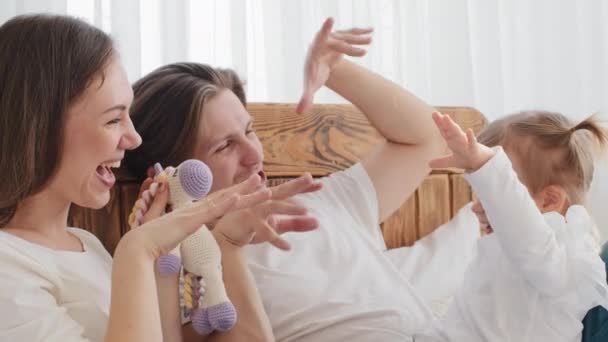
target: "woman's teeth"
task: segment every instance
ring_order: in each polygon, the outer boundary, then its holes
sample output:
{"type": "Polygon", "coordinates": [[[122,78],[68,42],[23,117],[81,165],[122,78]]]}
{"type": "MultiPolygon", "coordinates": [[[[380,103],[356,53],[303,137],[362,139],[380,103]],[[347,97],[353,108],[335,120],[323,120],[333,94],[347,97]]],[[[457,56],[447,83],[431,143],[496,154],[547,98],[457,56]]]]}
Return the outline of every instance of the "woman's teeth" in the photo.
{"type": "Polygon", "coordinates": [[[108,168],[119,168],[121,163],[121,161],[115,161],[117,162],[109,163],[102,163],[101,165],[108,168]]]}

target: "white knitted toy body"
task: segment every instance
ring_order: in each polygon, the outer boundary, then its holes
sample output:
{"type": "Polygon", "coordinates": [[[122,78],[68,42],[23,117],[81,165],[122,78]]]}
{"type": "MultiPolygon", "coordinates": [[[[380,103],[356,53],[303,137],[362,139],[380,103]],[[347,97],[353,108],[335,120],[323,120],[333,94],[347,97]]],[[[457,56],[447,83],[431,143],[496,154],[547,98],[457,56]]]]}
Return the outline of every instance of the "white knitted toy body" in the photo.
{"type": "MultiPolygon", "coordinates": [[[[222,331],[230,330],[236,322],[236,310],[228,298],[223,281],[221,261],[221,252],[215,239],[207,227],[203,225],[200,229],[186,239],[177,247],[167,255],[159,258],[158,264],[161,275],[174,274],[180,271],[182,264],[184,268],[184,274],[190,273],[184,284],[184,301],[186,310],[191,310],[191,317],[194,329],[201,335],[206,335],[215,330],[222,331]],[[204,296],[197,293],[199,288],[204,289],[204,296]],[[201,279],[200,284],[195,284],[193,279],[201,279]]],[[[175,209],[189,205],[207,194],[211,186],[212,178],[211,173],[205,164],[197,160],[187,160],[175,168],[169,167],[161,171],[160,166],[155,166],[156,171],[155,182],[148,190],[153,197],[156,192],[158,183],[165,182],[169,186],[170,192],[169,204],[175,209]]],[[[142,205],[136,204],[133,215],[129,219],[137,225],[140,217],[136,212],[141,212],[142,205]]]]}

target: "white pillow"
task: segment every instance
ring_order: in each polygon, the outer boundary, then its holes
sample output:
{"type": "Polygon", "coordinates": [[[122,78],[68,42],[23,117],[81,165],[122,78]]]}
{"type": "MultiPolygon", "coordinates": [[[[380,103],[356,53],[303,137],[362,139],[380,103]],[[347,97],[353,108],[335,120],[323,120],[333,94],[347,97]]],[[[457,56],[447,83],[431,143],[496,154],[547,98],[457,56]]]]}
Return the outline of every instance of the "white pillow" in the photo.
{"type": "Polygon", "coordinates": [[[439,317],[444,315],[456,291],[462,283],[467,266],[474,257],[476,242],[480,236],[479,221],[471,209],[473,203],[469,203],[458,212],[453,219],[439,227],[429,235],[418,241],[412,246],[392,249],[385,252],[398,269],[410,282],[420,295],[427,303],[435,315],[439,317]]]}

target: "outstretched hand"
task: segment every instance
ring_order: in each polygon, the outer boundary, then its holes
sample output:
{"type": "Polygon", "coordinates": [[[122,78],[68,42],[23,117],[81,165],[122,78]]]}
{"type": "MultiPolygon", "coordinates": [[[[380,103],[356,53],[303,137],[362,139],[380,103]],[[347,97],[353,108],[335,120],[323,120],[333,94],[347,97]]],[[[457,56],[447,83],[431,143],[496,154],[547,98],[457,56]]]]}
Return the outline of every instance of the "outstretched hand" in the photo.
{"type": "Polygon", "coordinates": [[[492,158],[494,151],[490,148],[477,142],[476,138],[472,129],[468,129],[465,133],[460,126],[455,123],[449,116],[435,111],[432,116],[434,121],[446,142],[452,154],[437,158],[431,161],[429,165],[433,168],[443,168],[452,167],[464,169],[468,172],[476,171],[492,158]]]}
{"type": "Polygon", "coordinates": [[[352,28],[348,30],[338,31],[332,32],[334,22],[333,18],[328,18],[323,24],[321,28],[318,32],[309,48],[305,64],[304,75],[304,87],[302,96],[296,109],[296,113],[302,113],[308,111],[312,105],[315,93],[319,89],[326,83],[334,66],[338,64],[342,59],[344,55],[355,57],[360,57],[366,55],[366,51],[357,45],[369,45],[371,42],[371,36],[372,28],[352,28]]]}
{"type": "Polygon", "coordinates": [[[191,234],[195,232],[204,224],[215,222],[230,212],[250,207],[269,200],[272,195],[271,190],[263,188],[260,176],[256,174],[244,181],[231,187],[213,193],[199,201],[191,203],[166,214],[165,210],[168,200],[170,190],[166,182],[157,183],[152,181],[149,188],[156,187],[155,191],[151,192],[144,190],[140,199],[142,208],[142,217],[138,219],[138,228],[130,230],[123,239],[127,241],[137,240],[138,248],[142,248],[148,255],[158,256],[166,254],[174,248],[183,240],[191,234]]]}
{"type": "MultiPolygon", "coordinates": [[[[304,232],[316,229],[319,223],[316,218],[308,215],[306,208],[292,203],[288,200],[293,196],[299,194],[318,191],[322,188],[321,183],[315,182],[309,173],[298,178],[270,188],[263,187],[259,175],[253,175],[245,181],[234,186],[214,192],[201,201],[194,203],[193,206],[210,203],[223,203],[232,201],[232,196],[239,197],[220,214],[204,222],[210,227],[214,226],[213,231],[216,238],[222,238],[235,245],[242,246],[251,243],[257,243],[268,242],[283,250],[291,249],[289,243],[279,235],[288,232],[304,232]]],[[[148,178],[140,190],[139,204],[141,217],[137,219],[135,227],[140,224],[153,223],[165,213],[170,190],[164,183],[158,184],[152,178],[148,178]],[[153,196],[148,188],[159,187],[153,196]]]]}
{"type": "Polygon", "coordinates": [[[289,232],[306,232],[318,228],[319,223],[317,219],[309,215],[306,208],[288,201],[291,197],[299,194],[317,191],[321,189],[321,184],[314,181],[310,174],[306,174],[296,179],[271,188],[272,198],[268,200],[228,213],[218,221],[212,231],[217,238],[222,238],[237,246],[267,242],[282,250],[289,250],[291,246],[280,234],[289,232]]]}

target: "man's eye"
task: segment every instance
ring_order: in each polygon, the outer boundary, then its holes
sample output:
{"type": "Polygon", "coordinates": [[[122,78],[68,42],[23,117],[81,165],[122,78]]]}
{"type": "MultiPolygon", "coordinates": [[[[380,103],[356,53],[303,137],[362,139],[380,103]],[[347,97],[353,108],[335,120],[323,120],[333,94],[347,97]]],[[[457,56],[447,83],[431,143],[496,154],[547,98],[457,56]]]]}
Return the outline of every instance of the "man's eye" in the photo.
{"type": "Polygon", "coordinates": [[[229,142],[228,142],[221,146],[216,150],[216,152],[220,152],[228,148],[231,144],[230,140],[229,142]]]}

